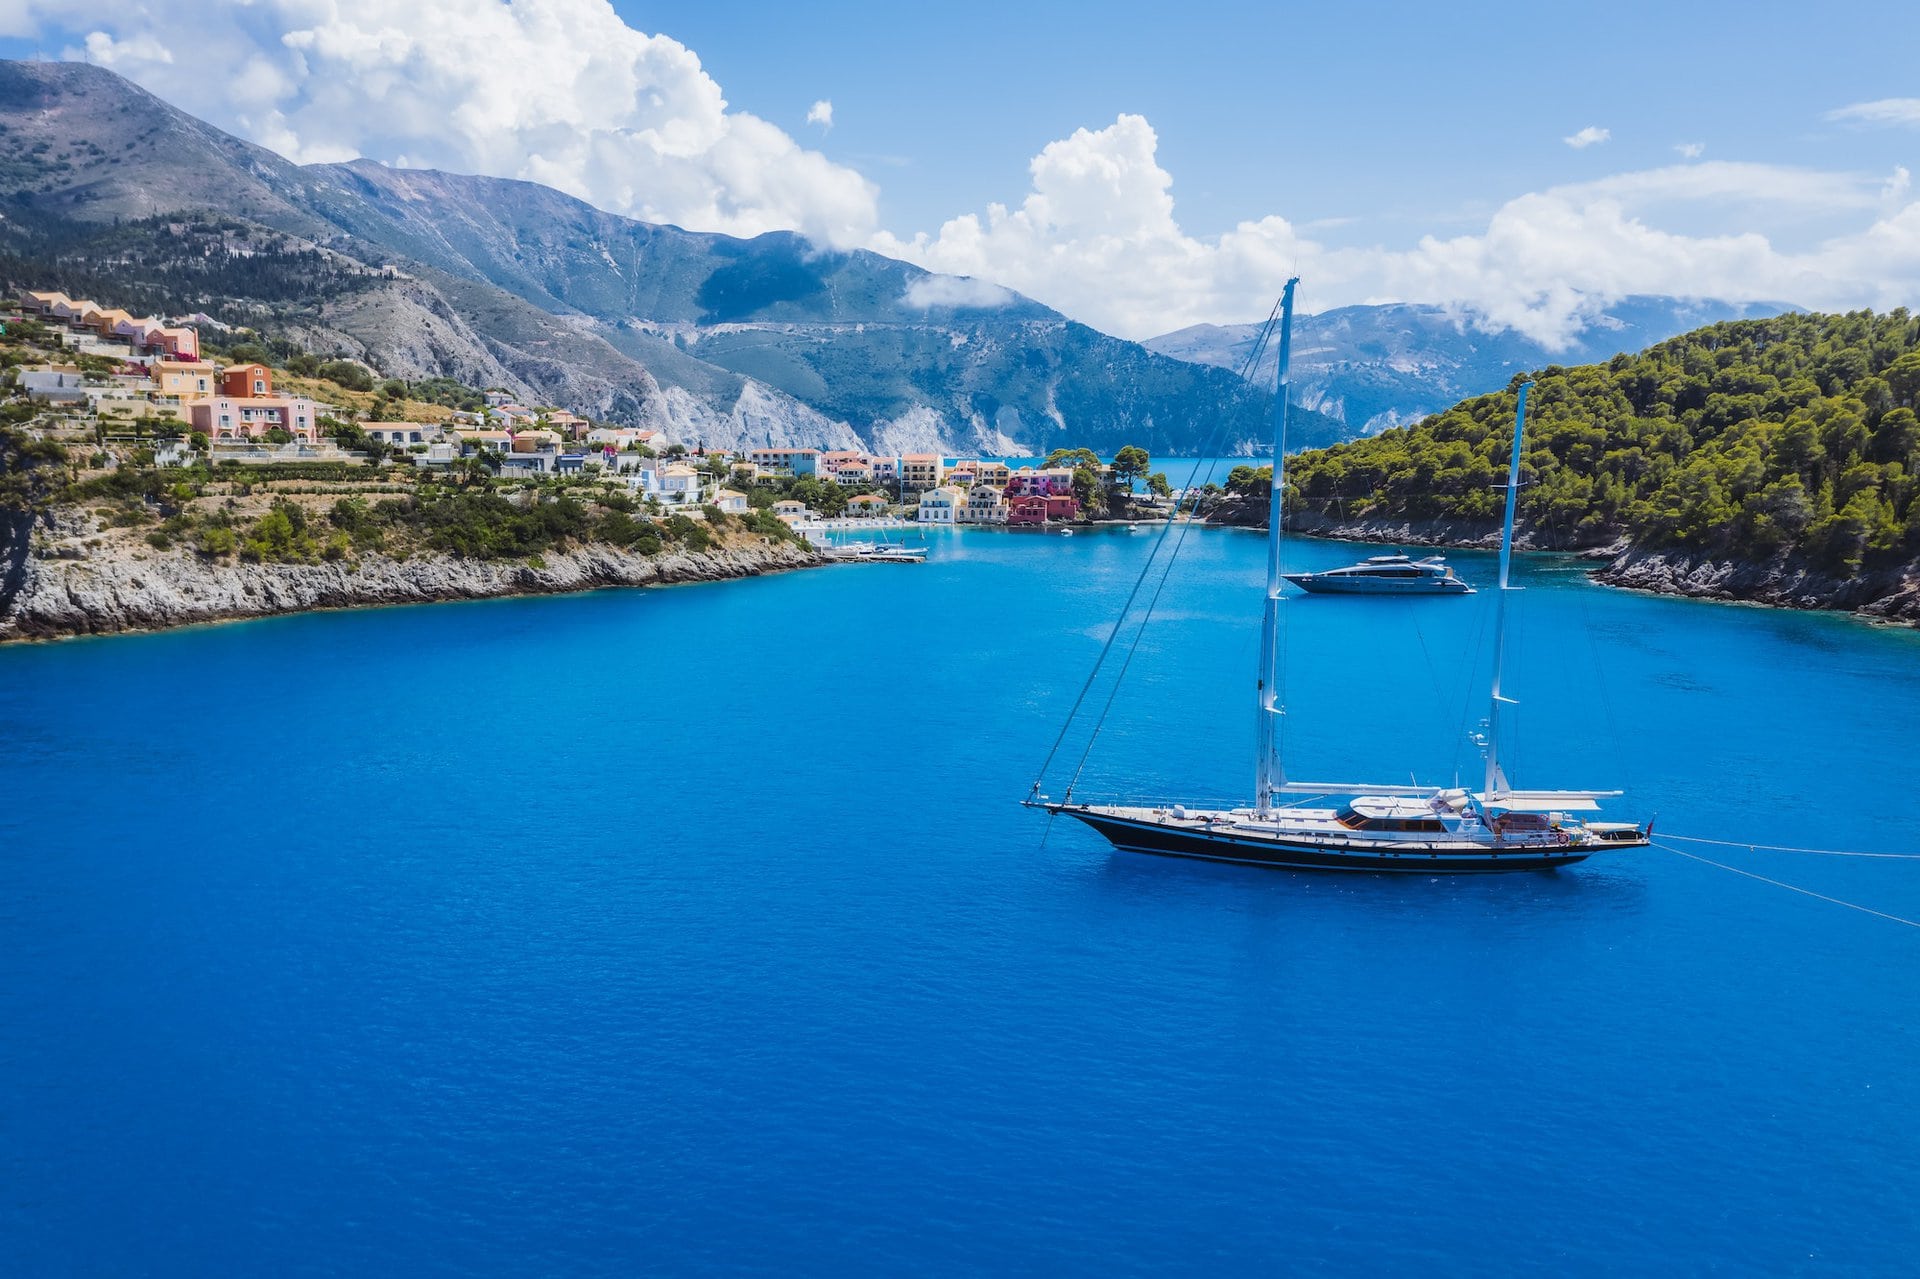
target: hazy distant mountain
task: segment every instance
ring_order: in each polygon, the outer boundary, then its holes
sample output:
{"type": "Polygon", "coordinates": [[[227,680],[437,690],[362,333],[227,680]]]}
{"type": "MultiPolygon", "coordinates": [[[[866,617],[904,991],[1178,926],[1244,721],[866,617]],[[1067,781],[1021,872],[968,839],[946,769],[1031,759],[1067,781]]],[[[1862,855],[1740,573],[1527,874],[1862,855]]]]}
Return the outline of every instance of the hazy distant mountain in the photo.
{"type": "MultiPolygon", "coordinates": [[[[1554,364],[1571,365],[1602,361],[1716,322],[1776,315],[1799,308],[1777,303],[1742,304],[1661,297],[1630,297],[1608,308],[1567,347],[1555,351],[1513,330],[1485,333],[1454,313],[1438,306],[1406,304],[1346,307],[1296,319],[1292,373],[1295,399],[1340,420],[1353,436],[1420,419],[1469,397],[1502,389],[1515,373],[1554,364]]],[[[1239,372],[1263,325],[1198,325],[1148,340],[1145,345],[1160,354],[1239,372]]],[[[1275,352],[1269,349],[1251,378],[1268,389],[1275,381],[1275,352]]]]}
{"type": "MultiPolygon", "coordinates": [[[[598,414],[661,425],[685,441],[1008,451],[1138,443],[1159,454],[1250,449],[1263,436],[1270,399],[1224,370],[1168,357],[1094,331],[1015,293],[863,252],[826,252],[789,233],[743,240],[619,218],[535,183],[387,168],[373,162],[299,166],[178,111],[110,72],[83,64],[0,62],[0,250],[12,255],[8,274],[58,287],[75,280],[120,299],[284,331],[320,349],[340,349],[402,376],[451,375],[598,414]]],[[[1302,445],[1340,438],[1339,423],[1309,411],[1298,416],[1302,445]]]]}

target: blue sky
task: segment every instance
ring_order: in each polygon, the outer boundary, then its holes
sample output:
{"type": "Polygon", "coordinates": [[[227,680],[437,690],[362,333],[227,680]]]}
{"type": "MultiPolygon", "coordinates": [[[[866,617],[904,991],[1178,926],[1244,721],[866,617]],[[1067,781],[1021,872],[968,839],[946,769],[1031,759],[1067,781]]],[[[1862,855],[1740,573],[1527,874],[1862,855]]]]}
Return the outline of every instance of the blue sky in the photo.
{"type": "MultiPolygon", "coordinates": [[[[929,229],[953,214],[1024,194],[1027,162],[1047,142],[1133,111],[1151,120],[1187,231],[1211,236],[1240,220],[1277,212],[1298,222],[1354,218],[1338,241],[1471,229],[1503,201],[1530,190],[1674,162],[1678,143],[1704,143],[1708,158],[1885,171],[1920,159],[1920,136],[1825,123],[1824,113],[1850,103],[1920,94],[1920,5],[1825,5],[1816,18],[1804,4],[1208,4],[1041,5],[988,0],[963,5],[907,6],[878,20],[870,3],[670,5],[614,0],[633,25],[671,35],[694,48],[735,105],[765,117],[880,183],[883,222],[895,230],[929,229]],[[834,102],[834,128],[823,136],[805,126],[806,108],[819,97],[834,102]],[[1575,151],[1560,140],[1593,124],[1611,130],[1610,142],[1575,151]]],[[[1690,229],[1712,228],[1716,214],[1698,209],[1690,229]]]]}
{"type": "MultiPolygon", "coordinates": [[[[1650,292],[1847,307],[1920,304],[1920,207],[1910,186],[1920,153],[1920,19],[1914,6],[1658,5],[1033,5],[990,0],[939,6],[697,4],[618,0],[201,0],[189,21],[160,0],[92,6],[65,0],[0,0],[0,47],[10,54],[83,57],[115,69],[197,115],[303,162],[357,157],[541,180],[616,212],[736,235],[792,227],[835,247],[870,247],[938,270],[1011,287],[1125,337],[1261,315],[1287,272],[1302,272],[1308,309],[1379,299],[1444,303],[1483,327],[1517,327],[1550,341],[1574,331],[1611,297],[1650,292]]],[[[983,282],[961,295],[987,306],[1003,294],[983,282]]]]}

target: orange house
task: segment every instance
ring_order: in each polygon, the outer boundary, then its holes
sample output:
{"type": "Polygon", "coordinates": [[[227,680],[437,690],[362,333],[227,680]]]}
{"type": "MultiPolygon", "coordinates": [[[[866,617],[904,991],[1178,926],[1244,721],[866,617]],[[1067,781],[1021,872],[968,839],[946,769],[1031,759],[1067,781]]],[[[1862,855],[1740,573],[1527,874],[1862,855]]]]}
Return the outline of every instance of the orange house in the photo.
{"type": "Polygon", "coordinates": [[[265,366],[258,364],[245,364],[224,369],[220,376],[220,394],[237,399],[265,397],[273,395],[271,371],[265,366]]]}

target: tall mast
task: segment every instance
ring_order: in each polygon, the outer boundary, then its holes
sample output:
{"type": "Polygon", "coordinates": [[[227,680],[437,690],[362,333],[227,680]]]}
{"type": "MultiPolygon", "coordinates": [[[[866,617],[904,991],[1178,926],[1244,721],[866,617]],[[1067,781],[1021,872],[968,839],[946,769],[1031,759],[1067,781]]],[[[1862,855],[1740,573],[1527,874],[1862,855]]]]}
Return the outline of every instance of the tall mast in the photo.
{"type": "Polygon", "coordinates": [[[1485,795],[1490,799],[1507,791],[1509,784],[1500,762],[1502,707],[1516,703],[1502,694],[1502,673],[1506,632],[1507,601],[1510,588],[1510,566],[1527,398],[1532,382],[1519,385],[1514,431],[1506,492],[1505,510],[1499,567],[1499,588],[1496,603],[1494,646],[1486,756],[1485,795]]]}
{"type": "Polygon", "coordinates": [[[1291,328],[1294,297],[1298,276],[1288,280],[1283,291],[1279,354],[1273,416],[1274,439],[1269,517],[1268,573],[1262,625],[1258,686],[1256,786],[1256,810],[1263,814],[1271,811],[1273,794],[1285,781],[1277,744],[1278,717],[1285,711],[1276,704],[1278,677],[1278,611],[1281,600],[1281,558],[1284,475],[1288,419],[1291,328]]]}

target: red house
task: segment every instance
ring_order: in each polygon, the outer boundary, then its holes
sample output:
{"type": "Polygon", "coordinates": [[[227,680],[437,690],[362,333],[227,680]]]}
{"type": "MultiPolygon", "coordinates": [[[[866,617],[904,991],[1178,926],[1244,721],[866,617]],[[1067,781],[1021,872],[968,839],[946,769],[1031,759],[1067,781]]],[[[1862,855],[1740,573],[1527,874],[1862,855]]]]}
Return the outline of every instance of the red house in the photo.
{"type": "Polygon", "coordinates": [[[1040,496],[1009,497],[1008,525],[1013,527],[1042,525],[1051,521],[1073,521],[1079,519],[1080,513],[1077,501],[1071,496],[1040,496]]]}

